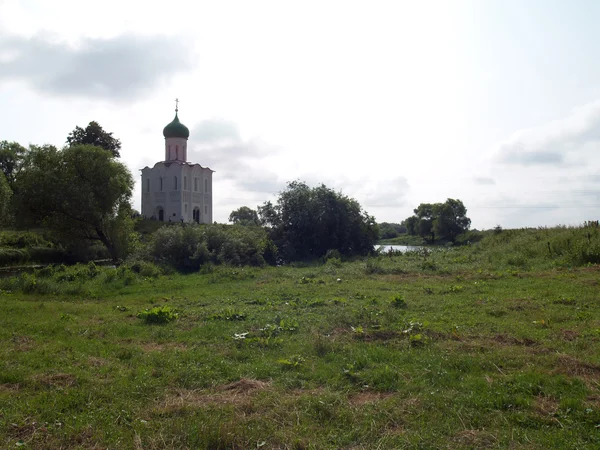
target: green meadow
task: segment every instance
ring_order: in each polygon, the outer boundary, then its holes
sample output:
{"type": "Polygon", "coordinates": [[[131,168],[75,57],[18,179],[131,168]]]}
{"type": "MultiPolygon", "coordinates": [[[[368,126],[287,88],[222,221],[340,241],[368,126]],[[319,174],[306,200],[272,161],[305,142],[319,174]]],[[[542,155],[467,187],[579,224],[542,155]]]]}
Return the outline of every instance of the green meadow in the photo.
{"type": "Polygon", "coordinates": [[[115,268],[90,265],[58,266],[0,280],[0,448],[65,449],[378,449],[600,448],[600,241],[597,228],[561,228],[552,230],[510,230],[490,234],[476,244],[343,261],[336,258],[318,262],[269,267],[202,266],[198,273],[182,274],[144,262],[133,262],[115,268]]]}

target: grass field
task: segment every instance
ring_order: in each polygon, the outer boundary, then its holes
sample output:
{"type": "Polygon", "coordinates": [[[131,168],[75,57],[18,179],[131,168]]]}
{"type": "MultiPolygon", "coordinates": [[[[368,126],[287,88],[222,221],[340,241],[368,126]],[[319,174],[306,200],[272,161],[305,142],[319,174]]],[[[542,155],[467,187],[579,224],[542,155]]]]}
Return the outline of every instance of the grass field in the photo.
{"type": "Polygon", "coordinates": [[[0,448],[141,448],[271,449],[472,448],[600,448],[600,266],[571,267],[556,253],[532,265],[514,255],[495,255],[493,242],[486,247],[460,248],[376,257],[354,262],[331,261],[317,265],[258,268],[206,267],[205,273],[160,275],[149,266],[135,269],[73,266],[0,281],[0,340],[0,448]],[[164,324],[151,324],[151,319],[174,319],[164,324]],[[137,314],[149,310],[148,321],[137,314]]]}

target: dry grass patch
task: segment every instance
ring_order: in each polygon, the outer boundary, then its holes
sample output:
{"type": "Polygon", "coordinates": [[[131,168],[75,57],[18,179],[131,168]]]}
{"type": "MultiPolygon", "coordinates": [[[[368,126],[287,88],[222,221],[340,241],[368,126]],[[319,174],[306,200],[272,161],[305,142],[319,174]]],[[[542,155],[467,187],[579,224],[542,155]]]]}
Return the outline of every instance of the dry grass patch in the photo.
{"type": "Polygon", "coordinates": [[[179,389],[167,395],[162,402],[162,405],[158,408],[160,412],[175,412],[191,408],[200,408],[210,405],[232,405],[239,406],[246,409],[251,406],[251,400],[255,392],[265,390],[270,386],[270,382],[243,378],[238,381],[224,385],[218,386],[214,389],[188,390],[179,389]]]}
{"type": "Polygon", "coordinates": [[[90,356],[88,358],[88,364],[89,366],[97,368],[106,366],[110,364],[109,361],[103,358],[90,356]]]}
{"type": "Polygon", "coordinates": [[[456,434],[452,439],[452,441],[466,448],[480,449],[497,447],[498,443],[498,440],[494,434],[483,430],[470,429],[466,429],[456,434]]]}
{"type": "Polygon", "coordinates": [[[363,405],[375,403],[388,399],[394,395],[393,393],[385,393],[379,392],[365,391],[350,396],[348,400],[352,406],[363,406],[363,405]]]}
{"type": "Polygon", "coordinates": [[[552,397],[539,395],[534,399],[534,408],[537,413],[543,416],[550,416],[554,415],[559,408],[559,401],[552,397]]]}
{"type": "Polygon", "coordinates": [[[13,335],[10,340],[14,344],[14,348],[15,350],[25,352],[31,350],[33,347],[33,340],[30,338],[26,336],[13,335]]]}
{"type": "Polygon", "coordinates": [[[43,386],[58,389],[62,389],[70,387],[77,386],[78,384],[76,377],[74,375],[66,373],[58,373],[54,374],[44,374],[36,375],[32,378],[35,382],[43,386]]]}
{"type": "Polygon", "coordinates": [[[138,346],[145,352],[160,352],[178,350],[187,350],[186,346],[180,343],[175,343],[171,342],[165,343],[147,342],[149,343],[143,343],[138,346]]]}

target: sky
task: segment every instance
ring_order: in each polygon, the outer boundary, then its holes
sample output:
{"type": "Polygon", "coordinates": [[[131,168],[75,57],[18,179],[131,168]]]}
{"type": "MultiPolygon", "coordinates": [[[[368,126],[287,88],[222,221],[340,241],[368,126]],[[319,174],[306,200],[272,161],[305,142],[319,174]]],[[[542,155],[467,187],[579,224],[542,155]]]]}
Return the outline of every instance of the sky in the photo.
{"type": "Polygon", "coordinates": [[[402,222],[421,203],[444,202],[448,197],[463,200],[475,229],[576,225],[600,218],[600,23],[600,3],[596,0],[522,0],[262,1],[178,1],[0,0],[0,140],[63,146],[70,131],[93,120],[122,141],[121,158],[137,180],[132,204],[140,209],[140,169],[164,159],[163,127],[173,119],[176,97],[179,101],[179,118],[190,130],[188,160],[213,168],[213,219],[225,224],[231,211],[243,205],[255,208],[284,190],[288,181],[301,180],[312,186],[323,184],[355,199],[379,222],[402,222]]]}

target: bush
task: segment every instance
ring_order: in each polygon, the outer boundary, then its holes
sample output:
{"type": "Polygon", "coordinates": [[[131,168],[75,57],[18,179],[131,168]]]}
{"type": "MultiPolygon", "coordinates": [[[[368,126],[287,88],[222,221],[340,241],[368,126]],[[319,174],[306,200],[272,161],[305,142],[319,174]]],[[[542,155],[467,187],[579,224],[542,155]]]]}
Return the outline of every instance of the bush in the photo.
{"type": "Polygon", "coordinates": [[[180,271],[197,271],[201,267],[207,264],[221,264],[263,266],[268,261],[273,263],[276,251],[265,230],[259,227],[231,225],[194,225],[183,227],[163,227],[155,233],[147,247],[136,254],[137,258],[151,260],[156,263],[168,265],[180,271]]]}
{"type": "Polygon", "coordinates": [[[394,297],[391,301],[391,306],[395,307],[396,308],[406,308],[407,304],[405,298],[400,294],[394,297]]]}
{"type": "Polygon", "coordinates": [[[147,309],[138,313],[137,316],[148,324],[165,324],[175,320],[178,318],[178,315],[173,309],[166,305],[159,307],[155,307],[151,309],[147,309]]]}
{"type": "Polygon", "coordinates": [[[140,276],[150,278],[158,278],[163,272],[159,267],[152,263],[144,261],[137,261],[127,264],[127,265],[133,273],[139,274],[140,276]]]}

